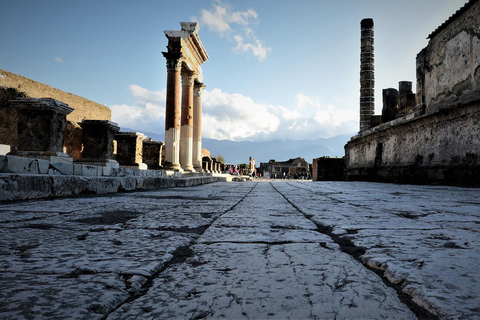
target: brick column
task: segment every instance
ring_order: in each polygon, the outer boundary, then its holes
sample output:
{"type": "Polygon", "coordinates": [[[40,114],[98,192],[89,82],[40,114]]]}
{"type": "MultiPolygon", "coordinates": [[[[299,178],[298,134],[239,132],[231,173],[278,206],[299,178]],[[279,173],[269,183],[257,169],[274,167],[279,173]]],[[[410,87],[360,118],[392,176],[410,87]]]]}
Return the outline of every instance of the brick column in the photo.
{"type": "Polygon", "coordinates": [[[193,73],[186,71],[182,73],[182,84],[181,119],[180,142],[180,163],[183,170],[188,171],[194,171],[192,163],[193,145],[193,92],[195,76],[193,73]]]}
{"type": "Polygon", "coordinates": [[[180,83],[180,75],[182,62],[181,57],[181,53],[176,53],[164,52],[163,54],[167,60],[167,82],[166,103],[165,126],[165,159],[164,168],[168,170],[173,170],[177,171],[181,170],[179,160],[180,134],[180,92],[181,88],[180,83]]]}
{"type": "Polygon", "coordinates": [[[361,22],[361,57],[360,80],[361,87],[360,90],[360,132],[366,130],[370,127],[370,119],[374,114],[375,103],[374,88],[374,24],[373,19],[363,19],[361,22]]]}
{"type": "Polygon", "coordinates": [[[201,155],[202,141],[201,135],[202,129],[202,103],[201,98],[203,90],[206,86],[201,83],[196,82],[194,86],[193,105],[193,153],[192,158],[194,170],[200,172],[202,171],[202,153],[201,155]]]}

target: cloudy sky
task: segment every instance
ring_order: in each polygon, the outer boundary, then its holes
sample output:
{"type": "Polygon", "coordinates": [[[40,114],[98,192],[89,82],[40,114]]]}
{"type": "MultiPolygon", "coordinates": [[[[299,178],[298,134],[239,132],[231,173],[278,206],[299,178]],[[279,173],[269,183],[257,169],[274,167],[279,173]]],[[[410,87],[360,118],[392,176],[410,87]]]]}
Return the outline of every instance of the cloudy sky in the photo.
{"type": "Polygon", "coordinates": [[[275,0],[184,0],[180,1],[152,0],[125,1],[119,0],[3,0],[0,15],[2,42],[0,53],[0,68],[84,97],[112,108],[112,118],[122,126],[142,132],[164,133],[166,64],[161,52],[166,50],[167,40],[163,30],[180,30],[180,21],[197,21],[200,26],[199,36],[210,58],[203,66],[205,89],[203,97],[203,136],[207,138],[239,140],[266,141],[276,139],[316,139],[356,133],[358,128],[360,37],[360,20],[373,17],[375,25],[376,113],[381,113],[381,88],[398,87],[398,81],[415,81],[415,56],[427,43],[427,36],[467,1],[465,0],[275,0]]]}

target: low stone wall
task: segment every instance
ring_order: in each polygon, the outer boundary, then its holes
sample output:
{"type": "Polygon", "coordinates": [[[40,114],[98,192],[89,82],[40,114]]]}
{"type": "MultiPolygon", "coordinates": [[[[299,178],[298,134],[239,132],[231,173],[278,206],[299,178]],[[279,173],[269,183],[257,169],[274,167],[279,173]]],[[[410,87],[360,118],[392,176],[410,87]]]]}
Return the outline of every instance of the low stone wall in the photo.
{"type": "Polygon", "coordinates": [[[413,114],[397,119],[360,133],[349,141],[345,147],[346,176],[347,180],[362,180],[392,182],[429,184],[431,183],[480,186],[480,164],[478,160],[480,153],[480,145],[477,140],[480,135],[480,101],[463,106],[456,106],[423,116],[413,114]]]}
{"type": "Polygon", "coordinates": [[[144,170],[128,168],[113,168],[98,166],[62,163],[52,163],[46,160],[25,158],[13,156],[0,156],[0,201],[26,200],[31,199],[73,196],[89,194],[100,194],[120,192],[158,189],[190,186],[223,181],[232,181],[229,175],[206,173],[184,173],[160,170],[144,170]]]}

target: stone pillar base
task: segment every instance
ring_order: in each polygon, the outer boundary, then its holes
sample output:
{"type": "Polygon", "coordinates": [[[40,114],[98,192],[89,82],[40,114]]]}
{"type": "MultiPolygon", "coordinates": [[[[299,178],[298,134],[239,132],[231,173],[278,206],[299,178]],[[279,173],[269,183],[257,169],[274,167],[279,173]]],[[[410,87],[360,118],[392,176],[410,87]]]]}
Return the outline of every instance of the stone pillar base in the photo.
{"type": "Polygon", "coordinates": [[[73,163],[73,159],[67,154],[62,152],[46,151],[19,151],[10,154],[13,155],[28,158],[33,158],[47,160],[53,163],[73,163]]]}
{"type": "Polygon", "coordinates": [[[195,172],[194,167],[191,165],[185,165],[183,166],[182,167],[183,171],[190,172],[195,172]]]}
{"type": "Polygon", "coordinates": [[[164,170],[175,171],[179,172],[183,172],[183,170],[180,165],[181,164],[173,164],[169,162],[164,162],[163,167],[164,170]]]}

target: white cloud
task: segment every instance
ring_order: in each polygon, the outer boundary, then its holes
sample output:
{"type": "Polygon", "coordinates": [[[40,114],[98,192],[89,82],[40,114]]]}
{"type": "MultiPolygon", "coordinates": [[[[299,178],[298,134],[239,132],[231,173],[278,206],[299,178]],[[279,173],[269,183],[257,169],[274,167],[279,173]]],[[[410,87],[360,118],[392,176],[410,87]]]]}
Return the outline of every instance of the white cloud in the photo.
{"type": "Polygon", "coordinates": [[[231,30],[228,20],[227,12],[226,8],[219,6],[215,6],[214,12],[209,11],[205,9],[201,9],[201,21],[207,25],[209,29],[222,34],[231,30]]]}
{"type": "Polygon", "coordinates": [[[255,35],[253,30],[250,26],[253,24],[258,24],[258,14],[252,7],[246,11],[235,11],[229,4],[224,4],[218,0],[211,10],[203,9],[201,10],[200,21],[204,24],[211,30],[218,33],[222,37],[226,36],[229,41],[234,41],[238,44],[234,48],[235,51],[243,53],[250,53],[257,58],[260,62],[266,59],[268,54],[272,51],[272,48],[264,45],[255,35]],[[241,28],[236,28],[237,24],[241,28]]]}
{"type": "MultiPolygon", "coordinates": [[[[342,105],[323,104],[320,97],[309,96],[302,94],[296,94],[296,102],[294,106],[277,106],[255,102],[252,98],[238,93],[227,93],[217,88],[210,91],[204,90],[202,97],[202,134],[203,138],[242,140],[251,140],[266,141],[278,139],[284,140],[289,139],[296,140],[326,138],[342,134],[349,134],[356,131],[358,126],[358,111],[342,105]]],[[[129,89],[135,101],[134,105],[112,105],[112,120],[118,122],[121,127],[144,132],[163,134],[165,121],[165,104],[166,90],[153,92],[136,85],[131,85],[129,89]]]]}
{"type": "Polygon", "coordinates": [[[136,85],[132,85],[128,87],[135,100],[134,105],[129,105],[125,104],[119,105],[114,105],[110,106],[112,113],[112,120],[118,123],[121,128],[128,128],[142,132],[148,132],[160,134],[164,132],[165,118],[165,104],[166,90],[164,89],[160,91],[153,92],[136,85]]]}
{"type": "Polygon", "coordinates": [[[237,46],[234,50],[242,52],[247,52],[251,51],[252,54],[256,57],[257,57],[260,62],[266,59],[267,58],[267,54],[271,51],[270,47],[265,48],[261,42],[257,39],[254,40],[254,43],[244,43],[243,40],[242,36],[238,35],[233,36],[236,42],[237,40],[237,46]]]}
{"type": "Polygon", "coordinates": [[[202,99],[202,109],[203,113],[202,124],[202,128],[203,136],[208,138],[237,140],[246,139],[259,134],[269,134],[276,131],[280,125],[280,121],[278,117],[272,113],[266,105],[256,103],[250,98],[241,94],[235,93],[232,94],[223,92],[219,89],[214,89],[210,91],[205,90],[202,99]]]}
{"type": "Polygon", "coordinates": [[[56,57],[55,56],[54,61],[59,63],[63,63],[65,61],[63,59],[59,57],[56,57]]]}

